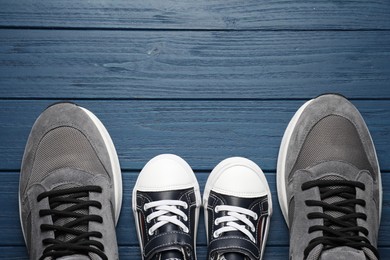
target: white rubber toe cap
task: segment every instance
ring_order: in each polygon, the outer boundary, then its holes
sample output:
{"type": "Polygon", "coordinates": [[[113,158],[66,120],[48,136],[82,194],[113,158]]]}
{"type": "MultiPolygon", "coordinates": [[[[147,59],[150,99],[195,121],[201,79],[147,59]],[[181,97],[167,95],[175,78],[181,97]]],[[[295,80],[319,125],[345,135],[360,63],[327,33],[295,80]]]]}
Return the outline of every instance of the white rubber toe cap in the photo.
{"type": "Polygon", "coordinates": [[[183,159],[178,156],[171,154],[163,154],[155,157],[148,162],[144,167],[139,175],[136,185],[136,189],[140,191],[164,191],[171,190],[184,189],[194,187],[197,182],[194,174],[191,168],[183,159]]]}
{"type": "Polygon", "coordinates": [[[211,179],[208,184],[210,189],[222,194],[230,195],[240,197],[247,197],[247,198],[264,196],[270,193],[266,179],[261,169],[253,162],[245,158],[238,157],[234,157],[225,160],[215,167],[211,175],[211,179]]]}

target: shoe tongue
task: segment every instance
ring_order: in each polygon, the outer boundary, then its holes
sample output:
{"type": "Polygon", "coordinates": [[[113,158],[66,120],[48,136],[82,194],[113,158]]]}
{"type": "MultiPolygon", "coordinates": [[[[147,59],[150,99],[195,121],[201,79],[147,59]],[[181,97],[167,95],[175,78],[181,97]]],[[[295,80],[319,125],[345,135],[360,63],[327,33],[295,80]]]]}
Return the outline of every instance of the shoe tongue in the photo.
{"type": "MultiPolygon", "coordinates": [[[[345,187],[345,186],[340,185],[339,186],[338,181],[345,180],[339,176],[330,174],[326,176],[321,178],[321,180],[327,180],[334,181],[335,182],[334,186],[327,187],[331,190],[332,190],[345,187]]],[[[323,202],[331,204],[337,203],[345,200],[345,198],[338,196],[333,196],[322,200],[324,201],[323,202]]],[[[340,212],[341,211],[324,210],[324,213],[329,215],[335,218],[338,218],[344,216],[344,213],[340,212]]],[[[343,208],[353,211],[354,211],[354,207],[344,206],[343,208]]],[[[338,228],[340,227],[331,226],[331,228],[338,228]]]]}
{"type": "Polygon", "coordinates": [[[157,257],[156,259],[163,260],[182,260],[184,259],[182,253],[178,250],[167,250],[169,251],[165,251],[161,253],[160,254],[160,258],[157,257]]]}
{"type": "MultiPolygon", "coordinates": [[[[339,161],[323,162],[316,165],[308,169],[312,174],[314,176],[318,176],[317,179],[318,180],[334,181],[334,185],[326,187],[331,190],[343,188],[346,186],[340,185],[340,181],[351,180],[355,180],[356,177],[359,171],[357,168],[347,163],[339,161]]],[[[345,198],[335,195],[337,196],[333,196],[323,199],[322,201],[330,204],[337,203],[341,201],[345,200],[345,198]]],[[[326,210],[325,209],[324,213],[336,218],[343,216],[345,214],[338,211],[326,210]]],[[[347,206],[344,207],[350,210],[355,210],[347,206]]],[[[331,228],[336,228],[338,227],[331,226],[331,228]]]]}
{"type": "MultiPolygon", "coordinates": [[[[153,201],[166,200],[176,200],[186,192],[186,189],[182,189],[184,190],[179,190],[165,191],[152,193],[152,192],[148,194],[153,201]]],[[[158,229],[158,233],[162,234],[165,233],[175,231],[181,231],[180,227],[174,224],[170,223],[164,225],[158,229]]],[[[171,216],[174,214],[169,213],[164,215],[166,216],[171,216]]]]}
{"type": "Polygon", "coordinates": [[[223,254],[220,258],[220,260],[247,260],[246,256],[240,253],[227,253],[223,254]]]}
{"type": "MultiPolygon", "coordinates": [[[[60,218],[56,220],[52,221],[54,225],[63,226],[68,223],[75,220],[75,218],[74,218],[68,217],[70,218],[60,218]]],[[[55,237],[58,239],[64,241],[68,241],[76,237],[73,235],[67,234],[65,235],[59,235],[55,237]]],[[[59,210],[63,210],[72,206],[76,204],[70,203],[63,203],[52,209],[59,210]]],[[[52,190],[59,190],[80,187],[72,184],[65,184],[60,186],[59,186],[52,190]]],[[[71,228],[74,229],[79,230],[87,233],[88,229],[88,225],[87,224],[83,224],[71,228]]],[[[87,209],[82,209],[75,211],[76,213],[85,214],[85,215],[89,214],[89,210],[87,209]]],[[[90,198],[88,197],[79,197],[76,199],[83,200],[87,200],[90,198]]],[[[65,198],[69,196],[70,195],[65,195],[63,196],[58,196],[65,198]]],[[[90,258],[85,258],[88,259],[90,258]]]]}
{"type": "MultiPolygon", "coordinates": [[[[334,185],[327,188],[331,190],[345,187],[344,185],[340,185],[339,181],[344,180],[354,180],[354,175],[356,175],[359,170],[345,164],[346,163],[338,162],[337,163],[329,164],[323,163],[310,169],[310,171],[316,174],[322,176],[318,180],[334,181],[334,185]],[[344,176],[342,178],[338,172],[342,172],[344,176]],[[324,169],[324,165],[328,167],[328,169],[324,169]]],[[[318,249],[313,249],[312,255],[308,257],[308,259],[323,260],[335,260],[333,259],[347,260],[351,259],[356,260],[364,260],[368,259],[365,254],[362,250],[358,250],[350,247],[344,246],[340,246],[335,248],[327,249],[323,249],[322,247],[318,247],[318,249]]],[[[336,195],[322,200],[323,202],[331,204],[340,202],[346,199],[336,195]]],[[[324,210],[324,213],[336,218],[342,217],[345,214],[338,211],[324,210]]],[[[344,207],[350,210],[354,210],[355,209],[344,205],[344,207]]],[[[338,226],[329,226],[332,228],[338,229],[338,226]]]]}
{"type": "MultiPolygon", "coordinates": [[[[223,197],[224,200],[226,205],[236,206],[244,208],[250,208],[253,203],[255,199],[253,198],[244,198],[227,195],[222,195],[220,194],[219,196],[223,197]]],[[[222,234],[221,233],[221,237],[239,237],[243,238],[248,239],[248,238],[245,234],[240,231],[230,231],[222,234]]],[[[241,225],[245,224],[239,221],[238,220],[237,224],[241,225]]],[[[227,216],[227,212],[225,212],[225,216],[227,216]]],[[[236,259],[241,259],[239,258],[238,258],[236,259]]]]}
{"type": "Polygon", "coordinates": [[[248,239],[248,237],[243,233],[239,231],[230,231],[225,233],[224,233],[219,236],[222,237],[238,237],[248,239]]]}
{"type": "MultiPolygon", "coordinates": [[[[152,260],[184,260],[184,257],[182,252],[182,248],[180,246],[176,246],[173,250],[171,246],[168,250],[161,251],[154,256],[152,260]]],[[[179,190],[165,191],[153,193],[149,193],[150,198],[154,201],[163,200],[176,200],[186,192],[186,189],[182,189],[184,190],[179,190]]],[[[162,226],[157,230],[158,234],[162,234],[171,232],[176,231],[181,231],[180,227],[174,224],[170,223],[169,223],[162,226]]],[[[174,214],[165,214],[165,216],[171,216],[174,214]]]]}
{"type": "MultiPolygon", "coordinates": [[[[158,232],[160,233],[158,234],[162,234],[176,231],[181,231],[180,227],[174,224],[170,223],[169,223],[159,228],[158,232]]],[[[167,214],[164,216],[172,216],[172,214],[167,214]]]]}
{"type": "Polygon", "coordinates": [[[355,248],[348,247],[342,246],[344,247],[339,247],[331,249],[325,250],[323,251],[319,260],[332,260],[336,259],[341,260],[351,260],[349,259],[358,260],[367,260],[366,256],[363,251],[354,249],[355,248]]]}

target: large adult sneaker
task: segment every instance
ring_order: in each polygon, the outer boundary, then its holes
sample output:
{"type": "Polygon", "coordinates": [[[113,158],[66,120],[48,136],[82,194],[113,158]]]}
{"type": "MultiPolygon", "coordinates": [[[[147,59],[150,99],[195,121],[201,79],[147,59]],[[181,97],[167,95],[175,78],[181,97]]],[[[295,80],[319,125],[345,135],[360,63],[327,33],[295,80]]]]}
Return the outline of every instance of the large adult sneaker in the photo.
{"type": "Polygon", "coordinates": [[[208,259],[213,260],[257,260],[262,259],[269,229],[270,218],[272,213],[272,203],[270,190],[265,176],[260,168],[253,162],[247,159],[240,157],[232,157],[220,162],[213,170],[208,178],[205,189],[203,199],[206,229],[208,244],[208,259]]]}
{"type": "Polygon", "coordinates": [[[132,203],[136,227],[140,244],[142,259],[149,260],[196,260],[196,238],[199,213],[199,209],[201,202],[199,187],[197,180],[190,166],[181,158],[175,155],[169,154],[162,154],[151,159],[144,167],[139,175],[133,191],[132,203]]]}
{"type": "Polygon", "coordinates": [[[277,170],[277,183],[279,202],[290,231],[290,259],[295,260],[301,259],[320,260],[351,259],[355,260],[366,259],[374,260],[379,258],[376,247],[381,211],[382,194],[381,177],[374,145],[367,127],[359,112],[350,102],[340,95],[329,94],[320,96],[305,103],[294,116],[288,126],[282,141],[279,154],[277,170]]]}
{"type": "Polygon", "coordinates": [[[118,252],[116,240],[115,227],[121,209],[122,193],[122,186],[121,175],[118,158],[112,141],[104,126],[90,111],[71,103],[59,103],[51,106],[44,111],[36,121],[31,131],[24,154],[20,178],[19,197],[20,216],[24,238],[28,248],[30,259],[91,260],[104,259],[109,260],[118,259],[118,252]]]}

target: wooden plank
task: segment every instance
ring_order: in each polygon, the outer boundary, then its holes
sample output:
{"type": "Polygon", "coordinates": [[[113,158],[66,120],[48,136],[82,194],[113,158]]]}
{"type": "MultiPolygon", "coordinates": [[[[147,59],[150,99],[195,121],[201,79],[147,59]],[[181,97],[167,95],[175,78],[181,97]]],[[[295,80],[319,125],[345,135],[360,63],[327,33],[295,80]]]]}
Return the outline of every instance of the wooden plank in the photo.
{"type": "Polygon", "coordinates": [[[172,0],[161,1],[157,0],[150,1],[136,0],[129,1],[125,0],[105,1],[48,0],[44,1],[24,0],[13,1],[9,0],[1,2],[0,15],[0,26],[42,26],[46,27],[119,28],[188,29],[231,29],[235,30],[244,29],[390,29],[390,6],[388,0],[364,1],[366,0],[344,1],[308,0],[297,1],[289,0],[285,1],[275,0],[262,1],[252,0],[245,1],[233,0],[226,1],[206,0],[193,1],[189,0],[180,1],[172,0]]]}
{"type": "MultiPolygon", "coordinates": [[[[0,259],[16,260],[28,260],[27,252],[25,248],[20,246],[16,247],[8,247],[0,246],[0,259]]],[[[288,259],[288,247],[277,247],[267,246],[265,249],[265,254],[262,258],[266,260],[270,259],[279,260],[283,260],[288,259]]],[[[119,246],[119,255],[121,260],[126,259],[132,260],[137,259],[141,259],[139,248],[134,246],[119,246]]],[[[204,245],[197,248],[197,259],[206,259],[207,255],[207,249],[204,245]]],[[[382,259],[388,259],[390,256],[390,247],[379,247],[379,252],[382,259]]]]}
{"type": "MultiPolygon", "coordinates": [[[[141,169],[148,160],[159,153],[174,153],[184,157],[195,170],[208,170],[212,168],[222,159],[232,156],[244,156],[258,162],[263,169],[273,171],[276,166],[276,160],[281,140],[288,123],[296,111],[305,101],[298,101],[273,100],[267,101],[181,101],[142,101],[138,100],[126,101],[74,101],[94,112],[106,126],[112,137],[118,152],[122,168],[127,169],[141,169]]],[[[4,101],[0,102],[0,169],[7,170],[19,170],[21,161],[28,135],[35,120],[38,116],[52,101],[4,101]]],[[[370,129],[375,143],[381,166],[383,170],[390,170],[389,154],[390,150],[389,134],[390,130],[390,102],[386,100],[361,100],[353,102],[362,113],[370,129]]]]}
{"type": "MultiPolygon", "coordinates": [[[[11,247],[7,246],[7,247],[0,246],[0,259],[15,260],[28,260],[27,252],[25,248],[20,246],[16,247],[11,247]]],[[[288,247],[267,247],[263,259],[267,259],[284,260],[288,258],[288,247]]],[[[127,259],[132,260],[137,259],[141,259],[139,247],[133,246],[119,246],[119,258],[122,260],[127,259]]],[[[206,246],[201,246],[197,248],[197,259],[206,259],[207,255],[207,250],[206,246]]],[[[380,248],[380,253],[384,260],[386,255],[390,256],[388,248],[380,248]]]]}
{"type": "MultiPolygon", "coordinates": [[[[0,229],[2,232],[0,235],[0,246],[6,246],[25,245],[20,228],[19,219],[17,194],[18,190],[18,173],[12,172],[0,172],[0,177],[3,181],[0,184],[1,189],[0,198],[1,203],[0,208],[0,229]]],[[[121,216],[117,228],[118,243],[122,246],[137,246],[138,243],[131,206],[131,202],[132,190],[139,172],[123,172],[123,199],[121,216]]],[[[277,199],[275,177],[275,173],[266,173],[266,175],[272,194],[274,212],[271,221],[270,231],[267,245],[271,247],[284,247],[288,246],[288,231],[280,211],[277,199]]],[[[390,219],[385,216],[390,216],[390,190],[384,189],[383,199],[382,218],[378,245],[382,247],[386,247],[390,246],[390,219]]],[[[203,212],[201,213],[199,225],[197,244],[201,247],[206,247],[206,238],[204,226],[203,212]]],[[[209,173],[200,172],[196,172],[202,194],[209,173]]],[[[382,174],[383,187],[390,185],[390,172],[382,174]]]]}
{"type": "Polygon", "coordinates": [[[12,98],[49,98],[70,99],[74,98],[125,99],[270,99],[294,99],[311,98],[325,92],[339,92],[351,98],[390,98],[390,34],[378,31],[312,31],[308,32],[250,31],[241,32],[173,31],[134,31],[22,30],[0,30],[0,95],[1,99],[12,98]]]}

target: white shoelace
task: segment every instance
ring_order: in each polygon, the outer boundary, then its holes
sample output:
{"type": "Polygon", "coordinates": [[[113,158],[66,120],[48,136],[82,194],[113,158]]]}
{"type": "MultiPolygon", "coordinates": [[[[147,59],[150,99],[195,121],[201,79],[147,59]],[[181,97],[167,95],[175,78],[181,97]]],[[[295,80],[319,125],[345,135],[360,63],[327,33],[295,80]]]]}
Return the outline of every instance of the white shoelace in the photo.
{"type": "Polygon", "coordinates": [[[155,211],[147,216],[146,220],[149,224],[153,219],[157,218],[157,222],[149,229],[148,233],[151,235],[159,228],[169,223],[179,226],[184,232],[188,233],[189,231],[188,227],[181,221],[179,220],[178,216],[182,217],[185,222],[189,219],[186,214],[178,208],[178,206],[186,209],[188,208],[188,204],[182,201],[176,200],[159,200],[161,201],[156,201],[144,204],[144,209],[145,211],[151,208],[155,208],[155,211]],[[173,214],[169,216],[165,214],[173,214]]]}
{"type": "Polygon", "coordinates": [[[224,205],[220,205],[215,207],[215,212],[217,213],[221,211],[227,211],[227,216],[220,217],[215,220],[215,225],[218,225],[226,221],[226,225],[216,230],[213,235],[215,238],[226,232],[233,231],[239,231],[246,235],[251,241],[255,243],[255,238],[251,232],[255,232],[255,227],[251,221],[249,220],[247,216],[251,217],[255,220],[257,220],[258,216],[255,212],[247,209],[235,206],[224,205]],[[241,225],[236,222],[240,221],[246,225],[241,225]],[[246,227],[247,225],[250,229],[250,232],[246,227]]]}

